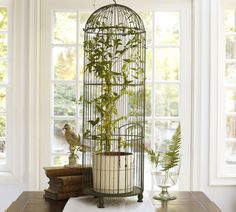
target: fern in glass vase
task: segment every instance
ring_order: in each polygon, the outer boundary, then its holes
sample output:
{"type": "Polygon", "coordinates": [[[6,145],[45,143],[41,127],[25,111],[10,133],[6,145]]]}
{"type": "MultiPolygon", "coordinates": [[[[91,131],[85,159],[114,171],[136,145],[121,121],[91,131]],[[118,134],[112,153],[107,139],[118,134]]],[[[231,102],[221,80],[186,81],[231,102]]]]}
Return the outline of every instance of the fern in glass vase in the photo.
{"type": "Polygon", "coordinates": [[[180,158],[181,138],[181,128],[180,123],[166,148],[168,149],[164,152],[158,153],[159,155],[159,163],[154,163],[155,167],[153,172],[152,173],[156,182],[156,183],[161,189],[161,191],[158,196],[154,196],[153,198],[155,199],[167,201],[165,200],[173,200],[177,198],[168,193],[167,189],[172,186],[176,184],[178,179],[180,167],[181,157],[180,158]]]}

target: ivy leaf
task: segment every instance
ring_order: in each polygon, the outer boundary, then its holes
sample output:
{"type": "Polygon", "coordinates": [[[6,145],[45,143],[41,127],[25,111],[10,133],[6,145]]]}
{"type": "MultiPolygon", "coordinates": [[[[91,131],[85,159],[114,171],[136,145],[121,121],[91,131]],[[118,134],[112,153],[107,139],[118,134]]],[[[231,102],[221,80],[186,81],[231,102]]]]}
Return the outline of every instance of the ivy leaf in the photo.
{"type": "Polygon", "coordinates": [[[123,58],[124,62],[129,63],[134,62],[134,60],[128,59],[124,59],[123,58]]]}
{"type": "Polygon", "coordinates": [[[100,138],[99,136],[93,135],[92,136],[92,140],[96,140],[100,138]]]}
{"type": "Polygon", "coordinates": [[[133,75],[131,76],[135,79],[138,79],[138,77],[133,75]]]}
{"type": "Polygon", "coordinates": [[[86,130],[83,136],[85,138],[91,134],[91,131],[87,129],[86,130]]]}
{"type": "Polygon", "coordinates": [[[111,71],[110,73],[113,75],[118,76],[122,75],[120,74],[122,73],[111,71]]]}
{"type": "Polygon", "coordinates": [[[93,120],[89,120],[88,122],[93,126],[94,126],[99,123],[100,119],[98,117],[95,121],[93,120]]]}

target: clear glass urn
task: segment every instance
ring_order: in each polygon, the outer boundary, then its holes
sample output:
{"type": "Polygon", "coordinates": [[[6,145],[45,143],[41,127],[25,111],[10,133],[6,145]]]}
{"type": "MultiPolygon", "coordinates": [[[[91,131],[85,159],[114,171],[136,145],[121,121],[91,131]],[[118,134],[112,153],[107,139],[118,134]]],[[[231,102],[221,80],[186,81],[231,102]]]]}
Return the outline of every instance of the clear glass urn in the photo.
{"type": "Polygon", "coordinates": [[[156,185],[161,188],[161,193],[160,191],[159,195],[153,197],[154,199],[167,201],[168,200],[173,200],[177,198],[168,192],[168,188],[172,187],[172,186],[176,185],[176,184],[178,180],[180,168],[180,160],[177,165],[174,167],[165,171],[164,171],[162,166],[160,165],[159,165],[152,170],[152,174],[154,178],[156,185]]]}

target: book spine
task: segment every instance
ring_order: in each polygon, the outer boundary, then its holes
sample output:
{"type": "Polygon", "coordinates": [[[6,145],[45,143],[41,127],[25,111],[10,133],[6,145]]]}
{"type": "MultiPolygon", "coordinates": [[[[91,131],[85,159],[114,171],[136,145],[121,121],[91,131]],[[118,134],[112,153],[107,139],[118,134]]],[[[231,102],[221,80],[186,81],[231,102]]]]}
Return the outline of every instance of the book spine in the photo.
{"type": "Polygon", "coordinates": [[[56,186],[58,185],[49,184],[49,188],[47,189],[49,189],[56,192],[67,192],[78,191],[82,191],[82,186],[83,185],[79,184],[64,186],[56,186]]]}
{"type": "Polygon", "coordinates": [[[73,185],[76,184],[82,184],[83,178],[82,180],[82,175],[78,175],[80,176],[74,176],[60,177],[50,178],[49,185],[54,184],[52,185],[59,186],[73,185]]]}
{"type": "Polygon", "coordinates": [[[61,192],[57,193],[53,192],[52,191],[47,189],[46,191],[45,189],[45,192],[44,197],[49,199],[56,200],[63,200],[71,198],[69,197],[73,197],[82,196],[83,194],[83,193],[78,191],[70,192],[61,192]]]}
{"type": "Polygon", "coordinates": [[[67,168],[63,167],[57,168],[50,167],[46,167],[44,168],[45,172],[45,173],[48,178],[53,177],[63,176],[72,175],[70,176],[75,175],[82,175],[83,172],[90,173],[88,172],[92,172],[92,171],[91,167],[85,168],[67,168]]]}

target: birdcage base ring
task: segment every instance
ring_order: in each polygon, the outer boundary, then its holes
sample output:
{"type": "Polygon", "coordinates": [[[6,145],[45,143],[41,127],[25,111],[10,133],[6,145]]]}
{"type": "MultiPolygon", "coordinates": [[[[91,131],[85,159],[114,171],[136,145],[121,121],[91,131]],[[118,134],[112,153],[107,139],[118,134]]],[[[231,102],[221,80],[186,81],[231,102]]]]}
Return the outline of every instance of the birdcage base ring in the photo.
{"type": "Polygon", "coordinates": [[[85,194],[94,196],[99,198],[99,197],[103,196],[101,197],[125,197],[142,195],[143,191],[144,190],[138,187],[135,186],[133,187],[131,192],[123,193],[118,193],[114,194],[108,193],[104,193],[95,191],[93,188],[87,188],[83,190],[84,195],[85,194]]]}

